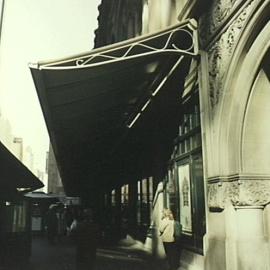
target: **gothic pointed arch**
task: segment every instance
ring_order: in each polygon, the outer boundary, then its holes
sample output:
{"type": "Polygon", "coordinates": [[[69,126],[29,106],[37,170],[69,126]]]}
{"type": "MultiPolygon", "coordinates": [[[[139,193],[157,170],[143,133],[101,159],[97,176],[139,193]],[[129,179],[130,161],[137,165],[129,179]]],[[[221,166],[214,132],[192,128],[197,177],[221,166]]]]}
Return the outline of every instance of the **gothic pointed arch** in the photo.
{"type": "MultiPolygon", "coordinates": [[[[245,165],[247,140],[251,140],[246,137],[247,128],[251,128],[250,124],[246,121],[251,121],[250,106],[254,103],[251,99],[256,91],[259,81],[258,77],[263,68],[268,65],[262,63],[270,61],[267,57],[270,44],[269,40],[270,32],[269,13],[270,1],[265,1],[265,3],[255,10],[243,27],[242,32],[235,47],[233,55],[224,82],[224,95],[221,101],[221,108],[219,116],[219,146],[220,150],[219,165],[220,175],[241,174],[247,172],[245,165]]],[[[260,124],[260,118],[256,121],[260,124]]]]}
{"type": "MultiPolygon", "coordinates": [[[[270,114],[269,106],[270,100],[270,83],[269,79],[270,75],[269,68],[270,59],[269,55],[270,41],[269,39],[270,33],[269,11],[270,1],[268,1],[256,9],[244,26],[241,35],[238,40],[224,81],[223,90],[224,92],[221,101],[218,121],[219,173],[218,179],[222,182],[222,202],[230,201],[235,206],[240,205],[259,206],[269,204],[270,184],[270,169],[268,165],[270,161],[269,153],[270,145],[270,130],[267,124],[270,114]]],[[[210,189],[217,188],[214,184],[210,189]]]]}

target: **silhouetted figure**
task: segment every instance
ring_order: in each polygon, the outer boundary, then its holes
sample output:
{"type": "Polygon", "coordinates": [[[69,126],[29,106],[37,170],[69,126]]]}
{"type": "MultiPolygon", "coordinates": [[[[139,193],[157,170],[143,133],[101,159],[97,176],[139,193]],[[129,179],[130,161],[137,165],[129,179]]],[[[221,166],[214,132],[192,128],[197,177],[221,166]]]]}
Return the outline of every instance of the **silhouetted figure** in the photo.
{"type": "Polygon", "coordinates": [[[66,233],[66,222],[64,212],[64,206],[61,202],[60,204],[58,204],[56,213],[58,222],[57,229],[57,234],[58,242],[61,242],[63,238],[63,237],[66,233]]]}
{"type": "Polygon", "coordinates": [[[47,213],[46,218],[47,234],[48,240],[50,244],[55,244],[55,242],[58,230],[58,220],[57,216],[56,211],[57,206],[55,205],[51,205],[47,213]]]}
{"type": "Polygon", "coordinates": [[[71,210],[69,207],[65,207],[67,208],[64,208],[64,217],[66,225],[66,232],[68,236],[70,232],[70,228],[74,218],[71,210]]]}
{"type": "Polygon", "coordinates": [[[163,244],[168,261],[170,269],[171,270],[176,270],[178,267],[179,263],[179,259],[177,246],[175,240],[174,233],[174,229],[175,223],[173,215],[170,209],[164,209],[163,214],[162,220],[160,222],[160,229],[159,227],[160,234],[163,244]]]}
{"type": "Polygon", "coordinates": [[[72,229],[71,233],[74,237],[76,245],[76,260],[77,270],[89,270],[94,269],[96,258],[96,252],[99,232],[97,224],[94,222],[92,210],[90,209],[85,209],[82,214],[82,219],[77,220],[77,225],[72,229]]]}

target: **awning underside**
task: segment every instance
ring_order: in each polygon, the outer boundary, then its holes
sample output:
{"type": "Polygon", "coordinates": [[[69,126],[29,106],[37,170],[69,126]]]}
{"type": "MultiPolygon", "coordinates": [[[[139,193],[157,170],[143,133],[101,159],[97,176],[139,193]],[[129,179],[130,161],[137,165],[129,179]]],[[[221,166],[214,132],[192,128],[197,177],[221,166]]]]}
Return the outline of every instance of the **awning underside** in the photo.
{"type": "MultiPolygon", "coordinates": [[[[47,63],[31,69],[61,174],[68,195],[75,196],[88,189],[94,189],[100,186],[112,186],[118,183],[128,181],[133,178],[151,174],[156,163],[155,156],[160,156],[165,160],[168,154],[168,146],[176,131],[179,112],[182,82],[191,58],[182,58],[187,53],[181,51],[177,48],[152,53],[152,49],[139,53],[131,43],[124,58],[100,61],[100,55],[108,54],[106,50],[95,50],[92,54],[96,57],[81,56],[76,59],[47,63]],[[91,64],[85,59],[91,59],[91,64]],[[98,57],[95,51],[100,52],[98,57]],[[173,85],[176,81],[178,85],[173,85]]],[[[113,50],[114,54],[123,55],[123,45],[113,50]]],[[[162,40],[154,39],[156,46],[165,40],[162,35],[162,40]]],[[[170,40],[174,40],[175,36],[169,34],[170,40]]],[[[193,42],[193,38],[184,42],[193,42]]],[[[168,42],[168,46],[172,47],[172,43],[168,42]]],[[[144,38],[139,40],[145,42],[144,38]]]]}

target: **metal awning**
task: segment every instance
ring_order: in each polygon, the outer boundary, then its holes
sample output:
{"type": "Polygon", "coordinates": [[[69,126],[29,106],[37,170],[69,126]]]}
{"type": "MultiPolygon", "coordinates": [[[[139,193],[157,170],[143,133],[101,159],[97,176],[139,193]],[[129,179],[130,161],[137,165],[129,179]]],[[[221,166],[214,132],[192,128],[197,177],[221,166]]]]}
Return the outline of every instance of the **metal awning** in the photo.
{"type": "Polygon", "coordinates": [[[157,135],[157,129],[169,126],[168,115],[176,112],[181,95],[181,83],[187,71],[191,58],[198,54],[197,28],[195,20],[190,20],[160,32],[97,49],[85,54],[54,61],[31,64],[30,67],[46,122],[60,172],[67,194],[73,196],[89,188],[122,178],[133,177],[143,173],[152,166],[148,160],[144,165],[142,161],[153,158],[156,143],[166,139],[166,130],[157,135]],[[172,87],[173,82],[172,78],[178,78],[177,85],[172,87]],[[170,86],[172,89],[164,90],[170,86]]]}
{"type": "Polygon", "coordinates": [[[26,167],[0,142],[0,167],[1,165],[0,174],[0,199],[4,199],[6,200],[14,198],[18,192],[27,190],[28,191],[34,190],[43,187],[43,183],[26,167]]]}

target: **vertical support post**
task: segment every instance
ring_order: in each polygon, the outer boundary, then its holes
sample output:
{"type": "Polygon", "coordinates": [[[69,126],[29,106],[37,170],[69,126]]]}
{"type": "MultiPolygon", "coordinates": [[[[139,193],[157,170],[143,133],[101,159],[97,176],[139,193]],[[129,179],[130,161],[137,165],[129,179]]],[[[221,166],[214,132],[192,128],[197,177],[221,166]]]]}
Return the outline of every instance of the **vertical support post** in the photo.
{"type": "Polygon", "coordinates": [[[237,229],[237,241],[236,245],[237,251],[237,270],[249,270],[253,269],[260,270],[269,270],[269,248],[265,234],[263,219],[263,214],[264,206],[244,206],[242,207],[235,207],[236,211],[237,229]]]}

